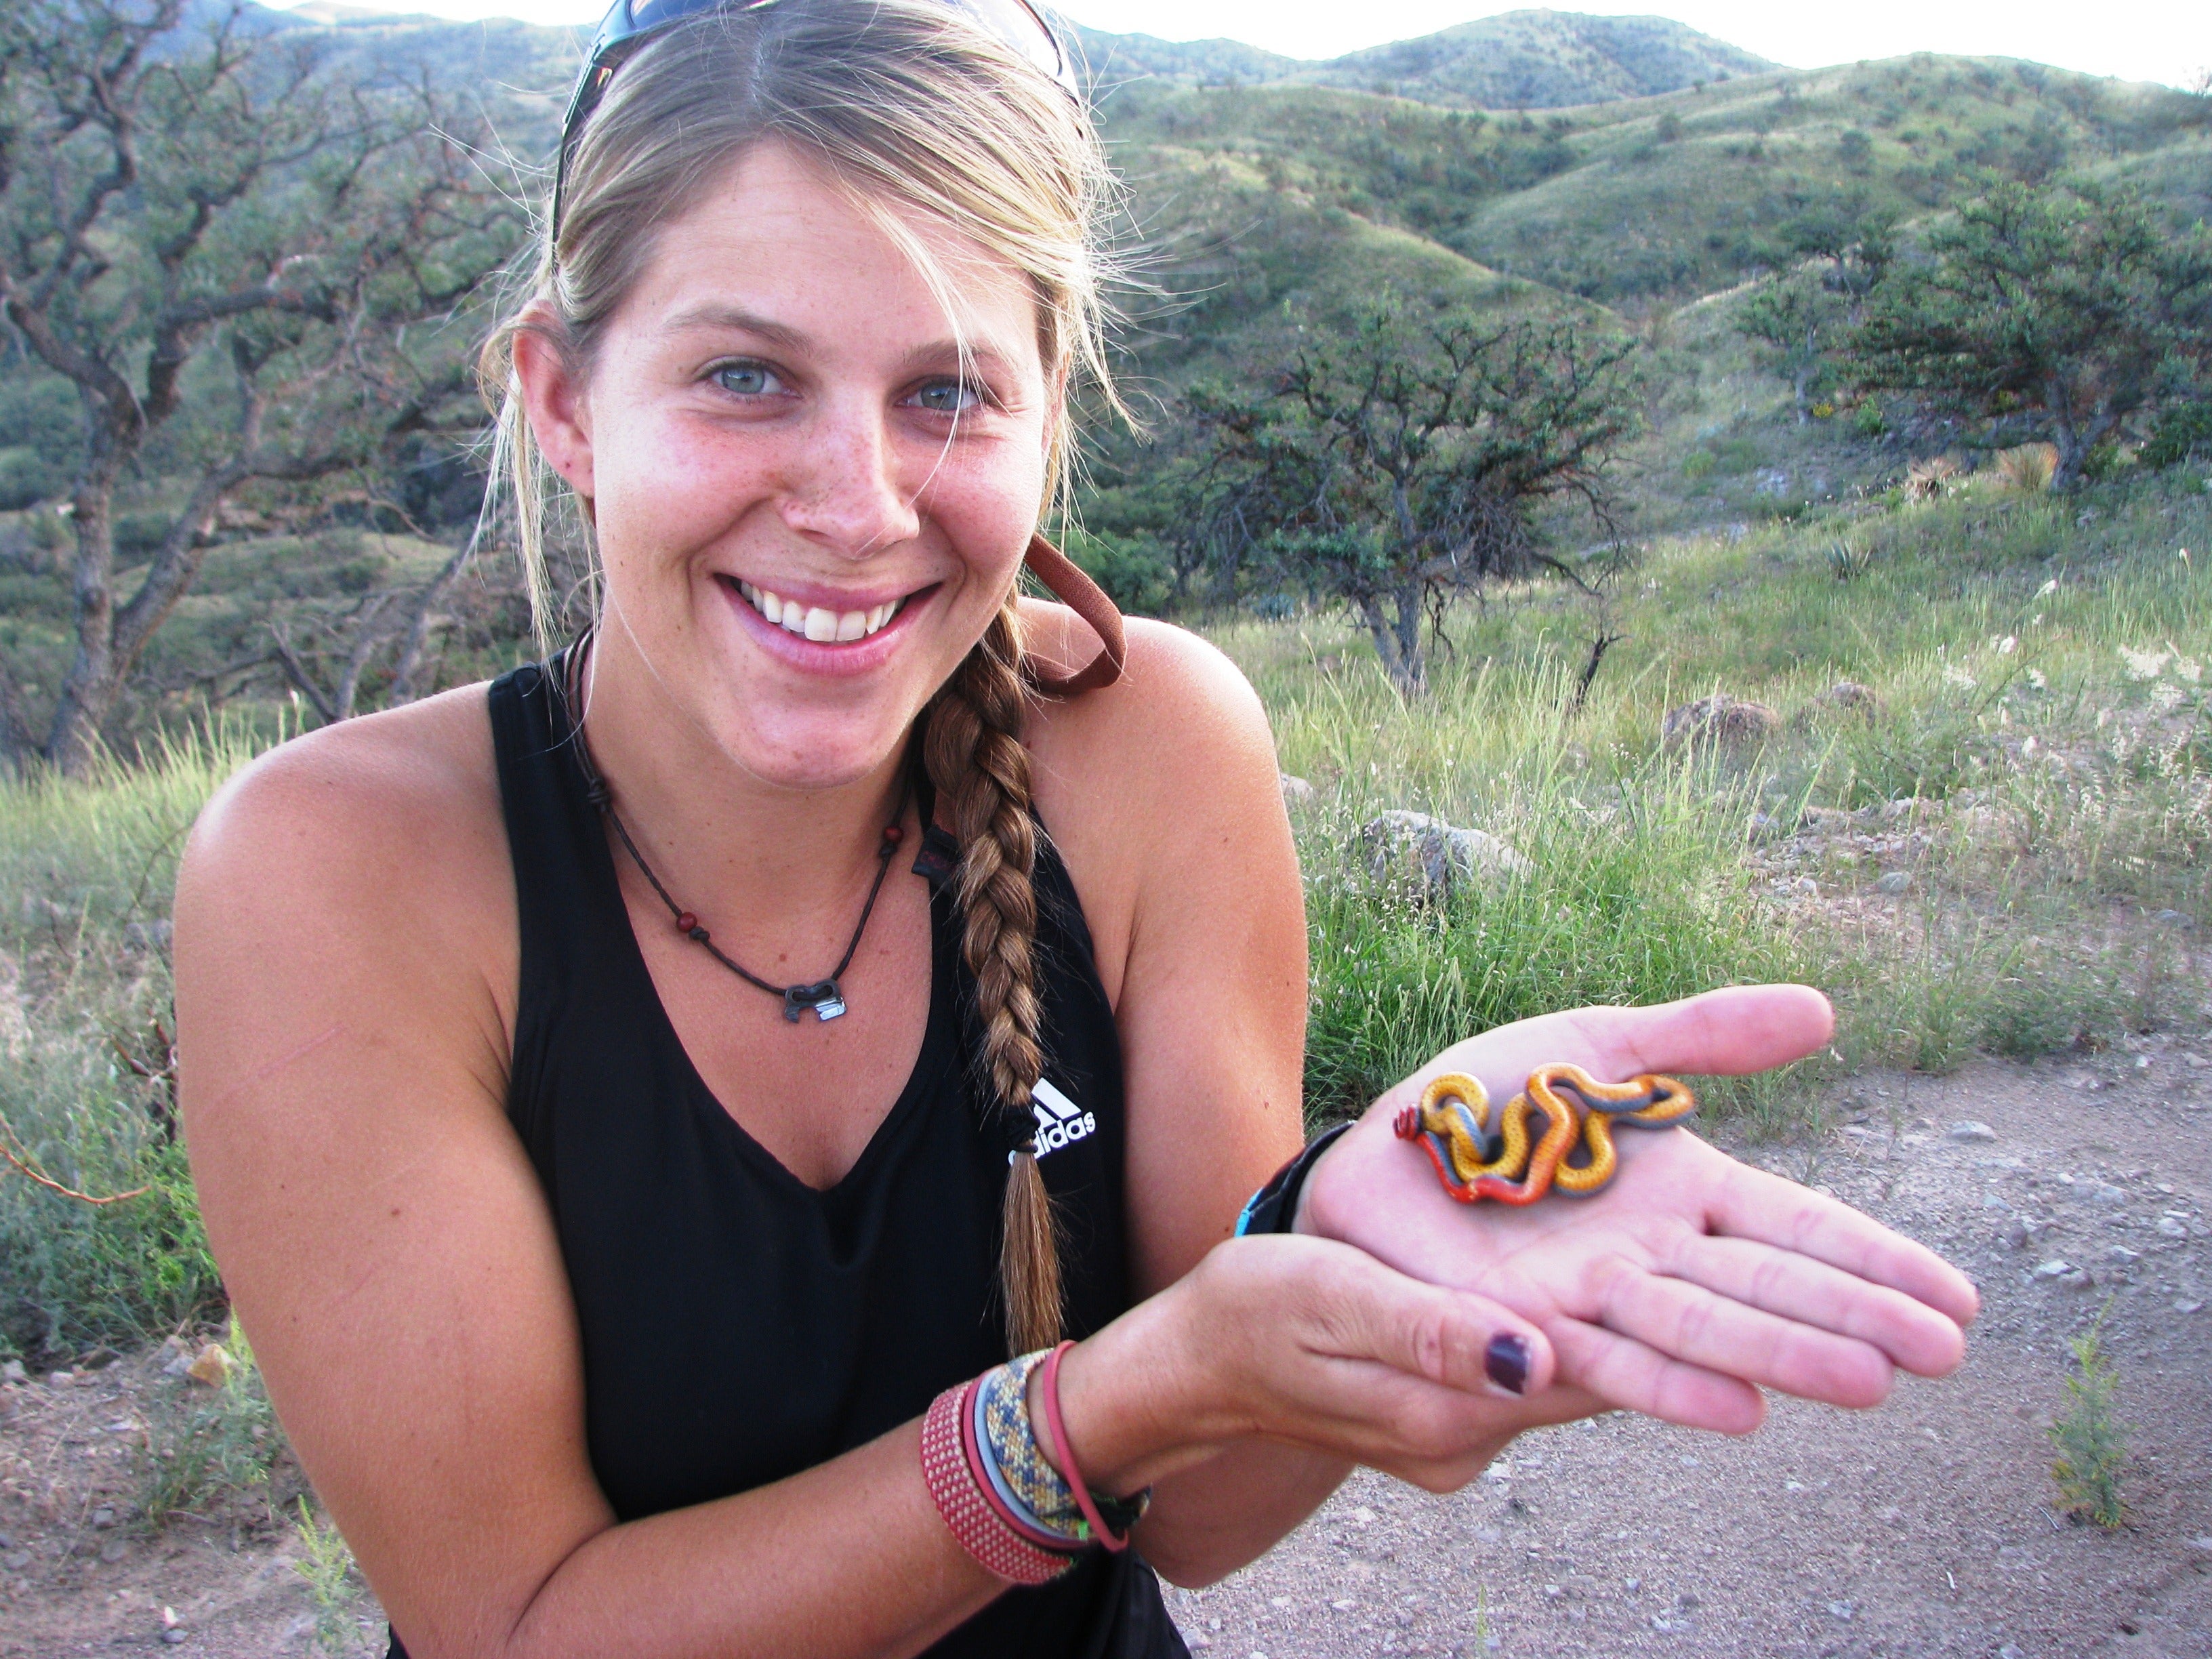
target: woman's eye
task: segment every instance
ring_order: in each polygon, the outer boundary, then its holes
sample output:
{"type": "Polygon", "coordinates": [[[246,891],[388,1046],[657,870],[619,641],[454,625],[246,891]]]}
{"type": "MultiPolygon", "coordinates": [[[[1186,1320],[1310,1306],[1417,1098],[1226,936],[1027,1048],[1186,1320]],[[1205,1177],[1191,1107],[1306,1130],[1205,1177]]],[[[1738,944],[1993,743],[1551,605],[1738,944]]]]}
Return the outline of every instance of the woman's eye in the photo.
{"type": "Polygon", "coordinates": [[[720,389],[738,396],[759,396],[769,395],[781,390],[781,384],[773,371],[762,363],[741,362],[723,365],[714,371],[713,379],[720,389]]]}
{"type": "Polygon", "coordinates": [[[933,413],[953,415],[969,412],[981,406],[983,398],[980,390],[972,385],[952,380],[929,382],[914,394],[911,401],[918,406],[933,413]]]}

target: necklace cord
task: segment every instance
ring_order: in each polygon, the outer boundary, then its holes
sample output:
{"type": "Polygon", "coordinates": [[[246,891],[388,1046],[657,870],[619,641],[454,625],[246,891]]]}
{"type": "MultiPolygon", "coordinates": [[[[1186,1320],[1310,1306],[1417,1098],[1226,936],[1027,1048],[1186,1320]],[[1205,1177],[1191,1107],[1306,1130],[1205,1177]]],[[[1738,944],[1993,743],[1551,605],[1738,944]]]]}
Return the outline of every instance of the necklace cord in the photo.
{"type": "Polygon", "coordinates": [[[802,1006],[813,1006],[819,1020],[836,1017],[845,1010],[839,982],[855,956],[886,878],[911,793],[910,779],[902,791],[892,821],[884,831],[877,851],[878,866],[858,921],[836,969],[823,980],[780,987],[751,972],[713,943],[710,931],[675,899],[647,860],[614,805],[611,790],[592,761],[581,717],[577,684],[592,636],[587,630],[564,653],[557,686],[589,799],[612,827],[620,842],[684,933],[730,972],[759,990],[783,1000],[787,1020],[796,1022],[802,1006]]]}

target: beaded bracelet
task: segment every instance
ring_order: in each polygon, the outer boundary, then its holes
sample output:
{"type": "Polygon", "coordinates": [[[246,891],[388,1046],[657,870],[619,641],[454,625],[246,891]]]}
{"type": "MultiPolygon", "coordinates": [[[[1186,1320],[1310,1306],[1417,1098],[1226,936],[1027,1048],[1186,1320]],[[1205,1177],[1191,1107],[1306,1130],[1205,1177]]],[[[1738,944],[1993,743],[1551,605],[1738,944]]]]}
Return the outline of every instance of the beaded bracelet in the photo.
{"type": "Polygon", "coordinates": [[[1042,1583],[1066,1571],[1073,1555],[1095,1544],[1115,1552],[1127,1547],[1127,1533],[1149,1507],[1149,1490],[1126,1499],[1093,1493],[1081,1485],[1060,1412],[1056,1387],[1059,1358],[1072,1342],[1027,1355],[938,1396],[923,1424],[922,1458],[925,1478],[933,1500],[957,1540],[988,1571],[1017,1583],[1042,1583]],[[1044,1423],[1066,1478],[1043,1455],[1027,1403],[1028,1381],[1042,1363],[1044,1423]]]}
{"type": "Polygon", "coordinates": [[[1038,1584],[1054,1579],[1073,1567],[1073,1550],[1048,1548],[1019,1528],[1002,1506],[978,1466],[984,1457],[972,1438],[973,1401],[982,1379],[975,1379],[943,1392],[933,1401],[922,1423],[921,1456],[926,1485],[935,1504],[954,1537],[974,1559],[994,1576],[1017,1584],[1038,1584]]]}
{"type": "Polygon", "coordinates": [[[1145,1513],[1151,1499],[1148,1490],[1127,1499],[1086,1491],[1079,1498],[1077,1486],[1042,1453],[1036,1424],[1028,1407],[1028,1384],[1040,1363],[1046,1368],[1042,1387],[1048,1424],[1057,1407],[1057,1365],[1052,1352],[1038,1350],[999,1368],[983,1377],[975,1407],[978,1437],[989,1454],[985,1470],[1018,1510],[1018,1517],[1041,1528],[1066,1547],[1079,1547],[1097,1541],[1114,1549],[1145,1513]],[[1085,1497],[1103,1523],[1103,1532],[1085,1509],[1085,1497]]]}

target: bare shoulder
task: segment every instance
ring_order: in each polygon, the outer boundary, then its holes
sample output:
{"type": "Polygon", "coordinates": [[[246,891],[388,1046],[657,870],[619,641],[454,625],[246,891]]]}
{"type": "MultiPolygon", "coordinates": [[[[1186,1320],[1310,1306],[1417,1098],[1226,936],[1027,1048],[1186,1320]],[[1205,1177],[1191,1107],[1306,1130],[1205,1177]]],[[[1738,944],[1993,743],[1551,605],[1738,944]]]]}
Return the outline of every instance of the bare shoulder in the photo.
{"type": "MultiPolygon", "coordinates": [[[[1037,708],[1029,743],[1042,772],[1082,774],[1133,772],[1113,779],[1117,785],[1149,780],[1149,789],[1202,785],[1189,763],[1243,760],[1264,754],[1272,781],[1272,738],[1261,702],[1242,672],[1221,650],[1187,629],[1158,621],[1132,619],[1127,623],[1127,654],[1124,674],[1114,686],[1066,700],[1048,700],[1037,708]]],[[[1024,629],[1040,653],[1057,665],[1078,665],[1097,649],[1094,635],[1062,605],[1024,602],[1024,629]]],[[[1040,777],[1040,793],[1053,787],[1040,777]]]]}
{"type": "MultiPolygon", "coordinates": [[[[1208,893],[1254,900],[1248,881],[1297,892],[1269,723],[1255,692],[1226,654],[1187,629],[1134,619],[1128,623],[1126,672],[1112,687],[1037,705],[1028,735],[1037,806],[1077,884],[1109,994],[1118,996],[1118,975],[1148,916],[1158,928],[1202,918],[1193,896],[1208,893]]],[[[1057,662],[1080,663],[1097,647],[1087,629],[1057,607],[1040,606],[1033,627],[1043,653],[1057,662]]]]}
{"type": "Polygon", "coordinates": [[[270,751],[227,782],[197,822],[179,877],[178,912],[180,953],[226,944],[260,949],[291,933],[340,929],[354,946],[374,955],[387,934],[408,934],[416,947],[459,947],[472,955],[512,936],[513,896],[484,688],[480,684],[316,731],[270,751]]]}

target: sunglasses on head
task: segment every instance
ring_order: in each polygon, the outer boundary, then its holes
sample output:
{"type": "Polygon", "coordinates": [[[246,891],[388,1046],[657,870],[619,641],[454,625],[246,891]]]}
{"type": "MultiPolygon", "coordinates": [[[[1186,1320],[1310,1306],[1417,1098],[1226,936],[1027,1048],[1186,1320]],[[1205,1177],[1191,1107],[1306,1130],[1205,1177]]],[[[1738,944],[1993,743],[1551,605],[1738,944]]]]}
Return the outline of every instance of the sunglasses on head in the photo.
{"type": "MultiPolygon", "coordinates": [[[[564,118],[556,167],[552,223],[558,228],[569,158],[578,136],[619,67],[653,35],[687,19],[717,9],[741,12],[763,9],[777,0],[616,0],[597,30],[564,118]]],[[[1074,64],[1042,13],[1027,0],[940,0],[976,22],[1054,82],[1079,103],[1083,94],[1074,64]]]]}

